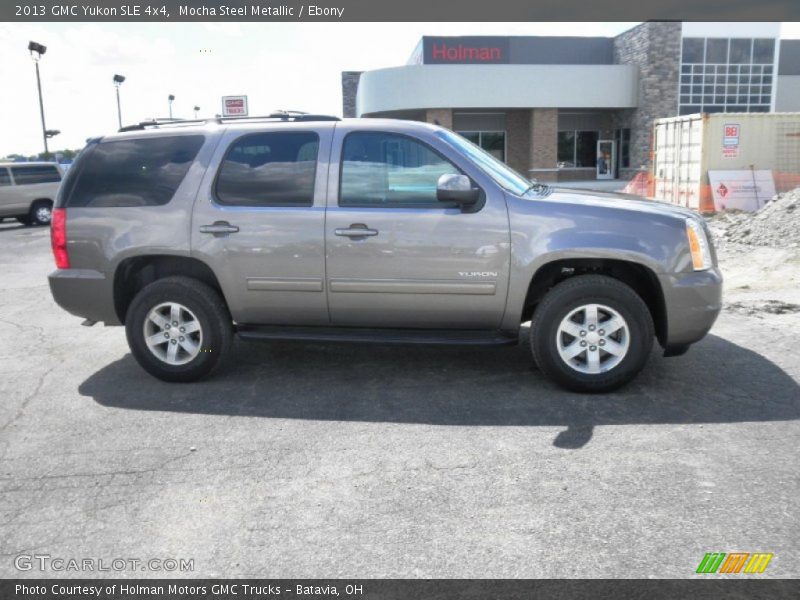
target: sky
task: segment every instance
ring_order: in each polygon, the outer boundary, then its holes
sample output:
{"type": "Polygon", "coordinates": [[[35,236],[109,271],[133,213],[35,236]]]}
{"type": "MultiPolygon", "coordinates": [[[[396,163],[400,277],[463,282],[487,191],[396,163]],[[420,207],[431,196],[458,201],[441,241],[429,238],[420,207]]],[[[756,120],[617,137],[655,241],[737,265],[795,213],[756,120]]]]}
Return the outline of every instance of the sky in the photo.
{"type": "MultiPolygon", "coordinates": [[[[43,151],[34,66],[26,47],[31,39],[48,47],[40,63],[47,129],[59,129],[62,133],[50,141],[50,150],[82,147],[86,138],[110,133],[117,129],[117,110],[112,77],[116,72],[127,77],[120,90],[123,124],[168,115],[168,94],[174,94],[173,116],[191,119],[194,105],[200,106],[199,117],[210,117],[221,111],[221,96],[248,94],[250,115],[264,114],[282,109],[341,115],[341,70],[359,71],[405,64],[422,35],[555,35],[614,36],[637,23],[578,23],[101,23],[0,23],[0,115],[0,157],[13,153],[32,154],[43,151]]],[[[800,23],[785,23],[782,28],[782,38],[800,38],[800,23]]]]}

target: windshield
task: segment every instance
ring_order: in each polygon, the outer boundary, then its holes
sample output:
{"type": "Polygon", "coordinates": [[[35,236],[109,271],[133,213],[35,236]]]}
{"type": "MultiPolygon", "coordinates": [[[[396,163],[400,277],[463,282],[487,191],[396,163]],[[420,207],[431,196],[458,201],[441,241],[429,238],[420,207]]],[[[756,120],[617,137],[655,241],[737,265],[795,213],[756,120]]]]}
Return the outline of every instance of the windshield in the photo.
{"type": "Polygon", "coordinates": [[[437,134],[468,157],[500,186],[512,193],[522,195],[532,186],[532,182],[527,179],[512,169],[507,165],[465,138],[451,131],[441,130],[437,134]]]}

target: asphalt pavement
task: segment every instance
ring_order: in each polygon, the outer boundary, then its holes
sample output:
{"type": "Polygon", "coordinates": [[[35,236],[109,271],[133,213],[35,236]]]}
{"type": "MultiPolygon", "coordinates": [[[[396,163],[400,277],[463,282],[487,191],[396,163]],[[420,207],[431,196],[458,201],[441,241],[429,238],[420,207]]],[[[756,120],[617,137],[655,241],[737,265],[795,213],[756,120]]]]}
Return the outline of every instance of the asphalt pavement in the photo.
{"type": "Polygon", "coordinates": [[[210,380],[195,384],[165,384],[143,373],[128,352],[123,328],[86,327],[53,304],[45,276],[53,268],[47,230],[3,223],[0,232],[0,577],[108,577],[101,572],[20,570],[20,556],[85,559],[192,560],[193,571],[123,570],[115,576],[346,577],[691,577],[706,552],[766,552],[775,554],[762,577],[800,577],[800,461],[800,368],[796,344],[800,323],[782,326],[734,312],[724,312],[711,334],[682,357],[663,360],[656,351],[639,379],[619,392],[598,397],[563,392],[534,369],[527,345],[497,348],[373,346],[326,343],[236,343],[231,361],[210,380]]]}

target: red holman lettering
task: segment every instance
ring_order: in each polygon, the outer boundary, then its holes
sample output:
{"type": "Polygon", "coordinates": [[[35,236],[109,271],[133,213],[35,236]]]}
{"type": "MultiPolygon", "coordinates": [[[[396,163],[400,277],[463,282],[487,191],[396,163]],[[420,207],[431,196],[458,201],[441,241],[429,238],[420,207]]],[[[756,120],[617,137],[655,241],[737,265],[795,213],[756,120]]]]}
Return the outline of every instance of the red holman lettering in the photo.
{"type": "Polygon", "coordinates": [[[456,61],[471,61],[482,62],[499,61],[502,57],[501,49],[497,47],[473,47],[465,46],[460,44],[456,46],[448,46],[444,43],[438,44],[433,43],[432,56],[433,60],[456,61]]]}

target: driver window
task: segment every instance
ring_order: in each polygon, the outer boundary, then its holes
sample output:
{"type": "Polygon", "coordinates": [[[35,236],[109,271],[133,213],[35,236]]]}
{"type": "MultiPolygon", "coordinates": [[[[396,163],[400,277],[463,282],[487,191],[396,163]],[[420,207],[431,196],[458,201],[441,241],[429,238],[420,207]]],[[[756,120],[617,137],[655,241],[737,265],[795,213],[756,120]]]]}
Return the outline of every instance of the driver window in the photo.
{"type": "Polygon", "coordinates": [[[403,135],[374,132],[355,132],[347,135],[343,145],[339,206],[384,207],[442,207],[437,200],[436,188],[439,177],[444,174],[459,174],[460,170],[425,144],[403,135]]]}

